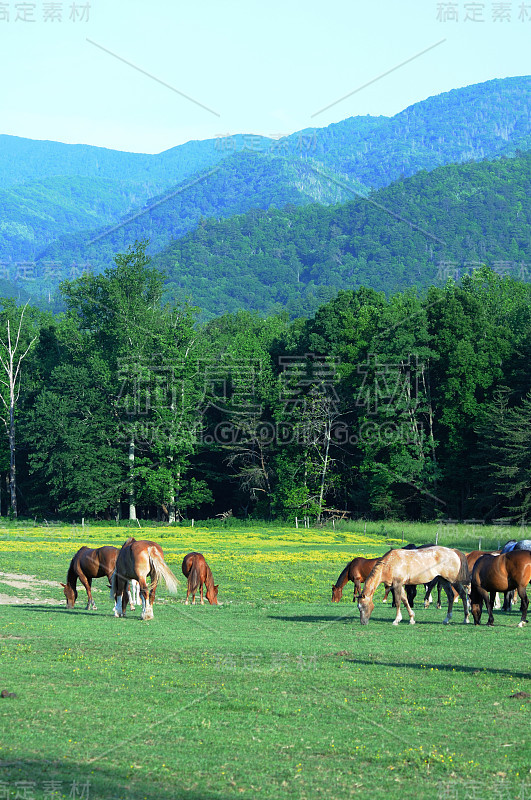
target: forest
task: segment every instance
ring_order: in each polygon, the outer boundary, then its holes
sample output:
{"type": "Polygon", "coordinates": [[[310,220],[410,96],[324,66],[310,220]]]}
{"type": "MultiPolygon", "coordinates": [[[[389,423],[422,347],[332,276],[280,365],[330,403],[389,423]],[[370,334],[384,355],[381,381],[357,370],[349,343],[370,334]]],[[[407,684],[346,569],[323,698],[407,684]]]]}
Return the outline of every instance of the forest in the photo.
{"type": "Polygon", "coordinates": [[[321,520],[331,508],[372,519],[526,519],[531,501],[531,285],[480,264],[456,281],[449,276],[444,285],[386,293],[365,287],[338,292],[309,318],[290,319],[288,312],[266,315],[241,310],[203,322],[196,306],[164,302],[164,275],[149,261],[144,240],[120,255],[100,275],[86,274],[60,285],[66,311],[56,315],[5,298],[0,315],[0,396],[5,435],[1,438],[1,514],[47,518],[137,518],[173,521],[186,517],[205,518],[231,510],[236,517],[293,520],[295,516],[321,520]]]}

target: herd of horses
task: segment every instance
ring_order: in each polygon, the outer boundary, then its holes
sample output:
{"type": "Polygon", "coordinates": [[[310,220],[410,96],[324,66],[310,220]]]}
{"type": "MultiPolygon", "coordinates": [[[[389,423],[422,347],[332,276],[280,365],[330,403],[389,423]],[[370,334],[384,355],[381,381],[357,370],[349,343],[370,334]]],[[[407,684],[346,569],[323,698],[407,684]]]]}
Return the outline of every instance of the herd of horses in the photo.
{"type": "MultiPolygon", "coordinates": [[[[177,594],[178,580],[165,562],[162,548],[157,543],[150,541],[138,541],[131,536],[120,549],[112,546],[104,546],[94,549],[84,546],[73,556],[68,570],[66,584],[61,583],[66,598],[67,608],[72,609],[78,596],[76,585],[78,578],[87,591],[87,610],[96,609],[91,590],[92,580],[103,577],[107,578],[114,606],[114,615],[124,618],[128,604],[133,610],[137,601],[142,603],[142,619],[153,619],[153,607],[157,585],[162,577],[170,594],[177,594]],[[148,575],[150,579],[149,588],[147,582],[148,575]]],[[[218,586],[214,585],[212,572],[201,553],[193,552],[185,556],[182,563],[182,571],[187,579],[187,590],[186,605],[191,594],[194,605],[196,592],[200,590],[200,602],[204,605],[203,586],[205,586],[207,599],[211,605],[217,605],[218,586]]]]}
{"type": "MultiPolygon", "coordinates": [[[[427,608],[432,590],[437,586],[445,591],[448,599],[448,608],[444,623],[450,623],[455,597],[461,597],[464,610],[464,622],[468,624],[470,609],[476,626],[480,623],[484,601],[487,610],[489,627],[494,624],[493,610],[497,593],[508,594],[516,590],[521,602],[521,619],[518,626],[523,627],[527,621],[528,598],[526,589],[531,580],[531,540],[509,541],[501,551],[491,552],[476,550],[466,554],[457,549],[434,545],[408,545],[404,548],[391,550],[381,557],[372,559],[358,557],[349,562],[332,588],[332,601],[338,602],[349,579],[355,586],[353,601],[357,599],[361,624],[367,624],[374,609],[373,595],[382,582],[386,589],[384,601],[392,591],[396,613],[393,624],[397,625],[402,619],[400,608],[403,603],[409,615],[410,624],[416,623],[413,607],[417,586],[424,584],[426,591],[424,603],[427,608]]],[[[142,619],[152,619],[157,585],[162,577],[171,595],[177,594],[178,580],[166,563],[161,546],[151,541],[138,541],[131,536],[120,548],[105,546],[94,549],[83,547],[72,558],[68,571],[66,584],[62,584],[68,608],[73,608],[78,595],[76,586],[78,578],[87,591],[87,610],[96,608],[91,591],[92,579],[107,577],[116,617],[124,617],[128,604],[133,608],[136,601],[142,603],[142,619]]],[[[217,605],[218,586],[214,584],[212,572],[201,553],[193,552],[185,556],[182,563],[182,571],[187,580],[186,605],[192,595],[192,604],[199,589],[200,603],[204,605],[203,586],[210,605],[217,605]]]]}
{"type": "Polygon", "coordinates": [[[464,623],[468,623],[470,609],[476,626],[480,624],[484,601],[488,615],[488,626],[494,625],[493,609],[497,592],[506,595],[504,610],[510,610],[510,593],[517,592],[521,602],[521,619],[517,627],[523,627],[527,621],[528,598],[526,589],[531,580],[531,540],[511,540],[499,551],[490,552],[477,550],[465,554],[459,550],[436,545],[408,546],[402,549],[390,550],[383,556],[375,559],[355,558],[346,565],[332,589],[332,602],[341,600],[343,588],[350,579],[355,585],[353,601],[358,601],[361,624],[368,624],[374,606],[373,597],[376,589],[382,582],[385,587],[385,600],[390,590],[393,594],[397,614],[392,624],[397,625],[402,619],[400,608],[402,601],[409,613],[410,624],[415,624],[413,601],[417,586],[424,584],[426,591],[424,602],[425,608],[429,604],[431,592],[436,585],[445,590],[448,598],[448,609],[444,624],[450,623],[455,596],[461,597],[464,609],[464,623]]]}

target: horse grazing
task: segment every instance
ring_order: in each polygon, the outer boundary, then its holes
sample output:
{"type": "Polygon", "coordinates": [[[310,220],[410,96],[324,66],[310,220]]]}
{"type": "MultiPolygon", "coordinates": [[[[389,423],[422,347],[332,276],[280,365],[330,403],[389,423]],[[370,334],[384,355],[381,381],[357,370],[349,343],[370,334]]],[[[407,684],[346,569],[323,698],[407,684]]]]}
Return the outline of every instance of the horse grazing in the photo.
{"type": "Polygon", "coordinates": [[[367,559],[363,557],[356,557],[347,564],[340,574],[335,585],[332,586],[332,602],[338,602],[341,600],[344,586],[350,581],[354,582],[354,587],[353,603],[356,599],[356,596],[361,594],[361,584],[364,583],[368,576],[379,559],[380,558],[367,559]]]}
{"type": "MultiPolygon", "coordinates": [[[[415,623],[414,613],[409,604],[404,586],[427,583],[437,576],[441,577],[448,587],[455,586],[463,602],[465,613],[465,622],[468,622],[468,613],[467,596],[462,584],[470,582],[470,575],[465,555],[458,550],[437,546],[424,549],[410,550],[392,550],[380,559],[365,582],[365,587],[358,601],[361,624],[368,624],[374,605],[372,598],[377,587],[381,583],[391,584],[397,610],[396,617],[392,624],[397,625],[402,618],[400,611],[400,601],[404,602],[410,618],[410,625],[415,623]]],[[[453,593],[449,592],[448,613],[443,623],[448,624],[452,616],[453,600],[453,593]]]]}
{"type": "Polygon", "coordinates": [[[483,601],[485,601],[488,614],[487,626],[493,626],[494,620],[492,611],[496,592],[505,592],[516,589],[521,600],[521,620],[517,627],[523,627],[526,623],[527,610],[529,602],[527,595],[526,588],[531,581],[531,552],[526,550],[513,550],[504,554],[497,555],[487,554],[478,559],[474,566],[472,574],[471,599],[471,608],[475,624],[479,626],[481,618],[483,601]]]}
{"type": "Polygon", "coordinates": [[[134,537],[130,537],[119,551],[111,581],[111,598],[115,603],[114,613],[116,617],[125,616],[126,608],[129,596],[128,587],[129,582],[133,579],[138,581],[142,607],[142,620],[153,619],[153,606],[157,584],[162,576],[170,593],[177,594],[178,581],[164,560],[162,548],[153,541],[137,541],[134,537]],[[149,574],[151,584],[149,591],[147,586],[146,579],[149,574]]]}
{"type": "Polygon", "coordinates": [[[206,595],[207,599],[211,605],[217,605],[218,585],[214,585],[212,572],[201,553],[193,552],[185,556],[182,563],[182,571],[184,575],[188,579],[187,590],[187,595],[185,604],[189,604],[189,595],[192,594],[192,604],[195,604],[195,595],[199,587],[201,604],[204,604],[203,593],[203,585],[206,585],[206,595]]]}
{"type": "Polygon", "coordinates": [[[72,609],[78,596],[76,586],[78,578],[86,589],[88,598],[86,609],[97,609],[90,590],[93,578],[107,577],[109,582],[114,571],[117,558],[119,552],[118,548],[110,546],[104,546],[94,549],[83,546],[77,552],[72,559],[69,566],[66,584],[61,583],[66,598],[67,608],[72,609]]]}

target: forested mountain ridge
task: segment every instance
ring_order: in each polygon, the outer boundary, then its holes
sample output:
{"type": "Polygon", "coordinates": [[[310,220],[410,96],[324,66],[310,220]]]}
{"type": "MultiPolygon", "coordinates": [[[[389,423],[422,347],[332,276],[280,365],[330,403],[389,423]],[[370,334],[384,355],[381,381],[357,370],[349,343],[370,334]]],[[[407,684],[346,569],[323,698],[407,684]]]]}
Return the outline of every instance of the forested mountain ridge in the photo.
{"type": "MultiPolygon", "coordinates": [[[[528,76],[498,80],[454,90],[419,102],[393,117],[353,117],[321,129],[311,128],[274,140],[256,135],[242,134],[186,143],[155,155],[122,152],[89,146],[36,141],[9,136],[0,136],[0,170],[1,202],[0,259],[12,263],[26,259],[53,258],[45,251],[54,240],[63,240],[56,253],[79,247],[81,242],[100,237],[106,226],[118,225],[125,216],[137,217],[141,223],[127,227],[130,239],[116,238],[114,253],[147,234],[152,240],[153,252],[197,225],[199,216],[223,217],[253,208],[282,207],[288,203],[329,202],[345,199],[339,184],[382,187],[399,178],[448,163],[495,157],[528,149],[531,143],[530,116],[531,80],[528,76]],[[240,156],[248,158],[239,167],[249,166],[249,192],[245,192],[245,203],[228,203],[222,194],[241,194],[245,176],[238,176],[236,186],[209,182],[203,188],[211,187],[211,195],[202,199],[200,216],[177,207],[174,220],[166,213],[164,222],[144,231],[141,218],[149,205],[186,184],[201,181],[206,173],[240,156]],[[313,177],[306,170],[301,194],[294,193],[291,184],[273,194],[258,187],[256,198],[251,198],[257,162],[264,158],[263,171],[269,171],[272,158],[286,161],[284,174],[302,169],[301,163],[331,176],[340,176],[334,192],[306,190],[313,177]]],[[[90,255],[97,269],[109,261],[111,249],[107,241],[102,249],[92,248],[90,255]]],[[[87,263],[87,253],[76,253],[77,262],[87,263]]],[[[26,289],[38,290],[38,282],[26,289]]],[[[64,265],[63,274],[68,274],[69,265],[64,265]]]]}
{"type": "Polygon", "coordinates": [[[368,194],[366,187],[338,178],[324,169],[316,170],[308,163],[249,152],[241,152],[226,158],[222,163],[175,187],[169,192],[149,200],[144,206],[115,224],[108,225],[98,230],[72,234],[52,243],[42,251],[37,261],[38,274],[45,276],[47,262],[53,261],[63,266],[61,277],[68,277],[69,265],[82,262],[89,264],[92,271],[99,272],[112,261],[114,253],[122,251],[137,240],[149,239],[148,253],[157,253],[192,229],[204,218],[220,219],[243,213],[253,208],[267,209],[271,207],[298,206],[314,202],[328,204],[346,200],[357,193],[368,194]]]}
{"type": "Polygon", "coordinates": [[[428,98],[407,108],[393,117],[360,117],[347,119],[314,132],[310,129],[289,137],[290,152],[325,163],[336,172],[354,176],[368,186],[378,188],[404,177],[410,176],[423,169],[430,170],[448,163],[459,163],[504,155],[513,155],[517,149],[528,150],[531,145],[531,75],[494,80],[458,89],[428,98]]]}
{"type": "Polygon", "coordinates": [[[198,228],[154,257],[154,264],[168,276],[167,292],[173,297],[190,296],[207,316],[249,308],[269,313],[287,309],[292,316],[308,316],[340,289],[368,286],[389,294],[414,286],[422,289],[468,271],[484,263],[527,280],[531,275],[530,239],[531,211],[531,152],[511,158],[442,167],[429,173],[424,172],[342,205],[329,207],[315,205],[283,210],[254,211],[225,220],[203,220],[198,228]]]}

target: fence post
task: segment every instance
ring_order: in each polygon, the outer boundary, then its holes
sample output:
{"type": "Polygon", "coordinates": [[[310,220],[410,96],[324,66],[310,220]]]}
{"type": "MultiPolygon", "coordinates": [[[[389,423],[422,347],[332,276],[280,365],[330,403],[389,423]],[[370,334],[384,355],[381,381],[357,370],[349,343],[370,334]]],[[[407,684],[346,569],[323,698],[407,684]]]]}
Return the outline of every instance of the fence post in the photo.
{"type": "Polygon", "coordinates": [[[295,524],[297,530],[298,528],[298,519],[299,518],[295,517],[295,524]]]}

